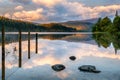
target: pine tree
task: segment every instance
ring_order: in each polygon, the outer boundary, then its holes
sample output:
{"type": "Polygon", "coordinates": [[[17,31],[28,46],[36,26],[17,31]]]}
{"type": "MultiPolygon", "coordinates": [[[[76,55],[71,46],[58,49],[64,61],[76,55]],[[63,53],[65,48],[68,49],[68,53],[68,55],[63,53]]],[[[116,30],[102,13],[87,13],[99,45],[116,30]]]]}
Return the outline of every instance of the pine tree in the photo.
{"type": "Polygon", "coordinates": [[[115,16],[118,16],[118,11],[116,10],[115,16]]]}

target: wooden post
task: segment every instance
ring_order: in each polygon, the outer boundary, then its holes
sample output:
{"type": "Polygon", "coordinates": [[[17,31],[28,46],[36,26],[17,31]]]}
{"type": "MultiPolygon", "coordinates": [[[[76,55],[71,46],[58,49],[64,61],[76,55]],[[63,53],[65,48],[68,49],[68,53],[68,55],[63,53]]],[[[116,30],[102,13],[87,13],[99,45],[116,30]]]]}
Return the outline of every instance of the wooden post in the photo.
{"type": "Polygon", "coordinates": [[[35,49],[36,47],[35,51],[37,55],[38,52],[38,33],[36,33],[36,42],[35,49]]]}
{"type": "Polygon", "coordinates": [[[117,54],[117,49],[115,47],[115,54],[117,54]]]}
{"type": "Polygon", "coordinates": [[[2,80],[5,80],[5,36],[4,25],[2,28],[2,80]]]}
{"type": "Polygon", "coordinates": [[[21,36],[21,29],[19,32],[19,67],[22,67],[22,49],[21,36]]]}
{"type": "Polygon", "coordinates": [[[28,31],[28,59],[30,59],[30,31],[28,31]]]}

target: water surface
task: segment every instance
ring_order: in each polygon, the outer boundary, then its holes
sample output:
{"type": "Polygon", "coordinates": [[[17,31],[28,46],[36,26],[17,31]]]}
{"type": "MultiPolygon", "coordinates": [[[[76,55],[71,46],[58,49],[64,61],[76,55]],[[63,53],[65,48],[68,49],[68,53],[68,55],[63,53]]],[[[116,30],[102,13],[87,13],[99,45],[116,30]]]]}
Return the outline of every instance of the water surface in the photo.
{"type": "MultiPolygon", "coordinates": [[[[27,33],[22,35],[23,36],[22,39],[23,39],[22,44],[22,68],[18,68],[18,36],[17,34],[6,34],[6,39],[8,39],[8,41],[6,45],[6,51],[8,51],[11,53],[7,54],[6,55],[6,80],[120,80],[120,67],[119,69],[120,63],[120,54],[118,40],[119,42],[119,36],[118,34],[116,38],[115,36],[117,35],[112,36],[108,34],[98,34],[84,33],[80,33],[74,34],[76,33],[70,34],[40,34],[39,32],[38,49],[38,54],[35,53],[35,33],[31,35],[31,58],[32,59],[28,60],[27,55],[28,51],[27,46],[27,33]],[[78,67],[82,65],[95,65],[97,69],[101,71],[102,72],[98,74],[92,73],[82,72],[78,70],[78,67]],[[58,72],[53,71],[51,68],[52,64],[53,66],[55,64],[62,64],[66,66],[66,69],[62,71],[58,72]],[[72,61],[68,58],[71,56],[76,56],[77,59],[74,61],[72,61]],[[15,46],[17,49],[16,53],[15,51],[14,53],[13,49],[15,46]]],[[[1,57],[1,53],[0,55],[1,57]]]]}

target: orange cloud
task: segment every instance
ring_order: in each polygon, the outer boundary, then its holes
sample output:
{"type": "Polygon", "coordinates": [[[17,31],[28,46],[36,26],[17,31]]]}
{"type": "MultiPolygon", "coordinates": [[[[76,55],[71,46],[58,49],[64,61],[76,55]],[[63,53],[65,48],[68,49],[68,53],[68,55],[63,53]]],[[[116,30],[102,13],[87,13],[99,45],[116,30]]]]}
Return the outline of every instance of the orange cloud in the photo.
{"type": "Polygon", "coordinates": [[[3,15],[6,16],[4,17],[11,18],[11,15],[8,13],[7,13],[3,15]]]}
{"type": "Polygon", "coordinates": [[[62,1],[63,0],[32,0],[33,2],[38,4],[43,5],[49,7],[51,7],[58,3],[62,1]]]}
{"type": "MultiPolygon", "coordinates": [[[[114,15],[116,10],[120,10],[120,5],[113,5],[99,6],[95,6],[93,7],[87,6],[81,3],[76,1],[76,2],[74,1],[72,2],[68,0],[63,0],[65,1],[61,0],[32,0],[32,2],[36,4],[33,5],[37,5],[37,7],[41,6],[42,7],[35,10],[31,10],[27,11],[22,9],[25,7],[19,6],[21,5],[14,7],[16,8],[14,8],[16,12],[13,13],[13,14],[10,12],[3,15],[6,17],[11,18],[24,20],[31,21],[36,21],[40,20],[41,22],[45,22],[45,21],[47,22],[52,21],[50,22],[55,21],[55,22],[58,21],[68,20],[81,19],[86,19],[91,18],[102,17],[114,15]],[[45,9],[43,12],[43,8],[45,9]],[[58,6],[56,5],[59,4],[58,6]],[[54,7],[57,6],[56,8],[54,7]],[[47,10],[46,8],[47,6],[47,10]]],[[[21,1],[24,2],[23,0],[21,1]]]]}
{"type": "Polygon", "coordinates": [[[43,14],[42,16],[43,9],[41,8],[39,9],[30,11],[26,11],[24,10],[20,12],[15,12],[12,17],[16,19],[27,20],[28,21],[32,21],[40,19],[43,19],[43,14]]]}

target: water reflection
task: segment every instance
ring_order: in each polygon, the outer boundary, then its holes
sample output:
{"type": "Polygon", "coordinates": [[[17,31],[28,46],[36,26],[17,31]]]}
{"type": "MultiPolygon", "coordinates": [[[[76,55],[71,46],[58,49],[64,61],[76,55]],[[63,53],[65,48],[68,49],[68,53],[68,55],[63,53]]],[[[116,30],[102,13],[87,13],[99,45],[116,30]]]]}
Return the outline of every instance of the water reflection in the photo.
{"type": "MultiPolygon", "coordinates": [[[[10,43],[6,45],[6,49],[11,52],[6,56],[6,72],[7,72],[6,76],[6,80],[42,80],[40,79],[45,80],[119,80],[120,78],[120,68],[119,70],[120,62],[120,51],[116,52],[119,54],[115,55],[114,52],[114,45],[110,44],[106,47],[106,43],[102,42],[100,43],[100,38],[95,38],[95,41],[101,45],[101,47],[98,47],[97,45],[89,44],[86,43],[93,43],[92,34],[74,34],[66,36],[66,35],[61,36],[61,34],[59,37],[56,35],[49,37],[45,37],[48,35],[41,35],[40,33],[38,43],[38,54],[35,54],[35,42],[34,37],[31,41],[31,55],[32,55],[30,60],[28,60],[27,55],[28,50],[27,47],[28,44],[26,40],[21,43],[25,46],[22,47],[22,53],[23,55],[22,60],[23,64],[22,68],[18,68],[18,42],[12,43],[10,43]],[[83,73],[78,70],[78,67],[82,65],[95,65],[98,69],[102,71],[100,74],[83,73]],[[66,67],[66,69],[60,72],[56,72],[51,69],[51,66],[55,64],[64,64],[66,67]],[[71,56],[76,56],[77,59],[75,61],[71,61],[69,58],[71,56]],[[13,49],[15,45],[17,50],[14,55],[13,50],[13,49]],[[80,42],[75,42],[78,41],[80,42]]],[[[97,36],[98,35],[93,35],[93,37],[97,36]]],[[[103,41],[107,41],[106,39],[104,40],[103,38],[103,41]]],[[[103,36],[104,38],[103,34],[101,37],[103,36]]],[[[109,42],[108,40],[107,44],[109,42]]],[[[1,53],[0,55],[1,57],[1,53]]]]}
{"type": "Polygon", "coordinates": [[[120,48],[120,41],[119,43],[120,39],[120,33],[112,33],[114,34],[108,33],[100,33],[98,34],[93,34],[93,39],[95,40],[99,47],[104,46],[102,47],[107,48],[112,44],[115,50],[115,53],[117,53],[117,52],[120,48]]]}
{"type": "MultiPolygon", "coordinates": [[[[72,42],[82,42],[80,41],[85,42],[92,40],[92,34],[87,33],[89,34],[85,34],[79,33],[80,34],[76,33],[70,34],[71,33],[61,34],[52,34],[54,33],[50,34],[51,33],[47,34],[49,33],[45,34],[46,33],[42,34],[41,33],[37,36],[42,39],[56,40],[64,40],[72,42]]],[[[5,38],[6,36],[5,41],[6,39],[6,44],[14,42],[18,42],[18,33],[8,33],[10,34],[6,33],[5,38]]],[[[24,41],[28,39],[28,33],[22,33],[22,41],[24,41]]],[[[35,33],[32,33],[31,31],[31,37],[30,35],[31,40],[34,39],[35,39],[35,33]]],[[[0,46],[1,44],[1,35],[0,37],[0,46]]]]}
{"type": "MultiPolygon", "coordinates": [[[[6,44],[14,42],[18,42],[18,39],[19,35],[17,34],[6,34],[5,37],[5,42],[6,44]]],[[[28,34],[22,34],[22,41],[24,41],[28,39],[28,34]]],[[[34,34],[31,34],[31,39],[35,38],[34,34]]],[[[1,40],[1,34],[0,37],[0,44],[1,46],[1,42],[2,38],[1,40]]]]}

